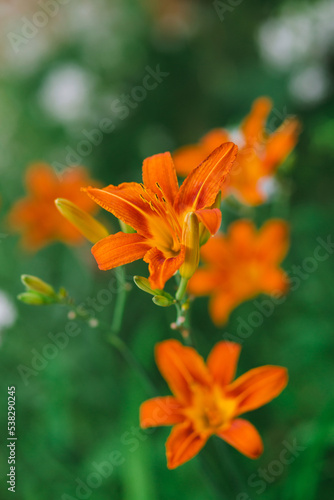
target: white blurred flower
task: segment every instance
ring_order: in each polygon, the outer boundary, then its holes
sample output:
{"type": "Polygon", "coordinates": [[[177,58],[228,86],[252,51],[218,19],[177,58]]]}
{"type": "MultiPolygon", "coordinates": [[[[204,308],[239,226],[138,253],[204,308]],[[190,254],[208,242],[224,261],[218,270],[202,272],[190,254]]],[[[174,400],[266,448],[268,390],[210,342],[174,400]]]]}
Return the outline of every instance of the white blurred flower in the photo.
{"type": "Polygon", "coordinates": [[[243,135],[241,131],[239,126],[237,127],[236,127],[229,129],[229,133],[230,139],[231,141],[238,145],[239,148],[243,147],[245,144],[245,140],[243,135]]]}
{"type": "Polygon", "coordinates": [[[328,76],[323,67],[319,66],[311,66],[304,69],[293,75],[289,84],[289,89],[294,98],[304,103],[315,104],[325,98],[330,87],[330,82],[328,76]]]}
{"type": "Polygon", "coordinates": [[[260,51],[263,58],[267,63],[282,70],[287,70],[296,64],[300,63],[309,64],[313,60],[325,57],[327,53],[334,44],[334,32],[333,28],[334,8],[334,0],[324,0],[313,5],[296,6],[294,12],[290,6],[284,9],[282,15],[276,18],[269,19],[260,27],[258,35],[258,42],[260,51]]]}
{"type": "Polygon", "coordinates": [[[267,20],[259,31],[259,40],[260,50],[263,57],[268,63],[281,69],[287,69],[298,60],[304,58],[309,52],[312,41],[312,33],[313,35],[311,20],[304,16],[293,16],[267,20]]]}
{"type": "MultiPolygon", "coordinates": [[[[16,320],[17,316],[17,312],[12,301],[9,298],[4,292],[0,290],[0,334],[3,329],[8,328],[13,325],[16,320]]],[[[0,342],[1,344],[1,337],[0,342]]]]}
{"type": "Polygon", "coordinates": [[[85,116],[89,107],[89,98],[93,84],[93,77],[80,67],[72,64],[67,64],[54,69],[48,74],[43,83],[39,93],[39,100],[41,105],[45,110],[49,114],[55,119],[64,122],[80,119],[85,116]]]}
{"type": "Polygon", "coordinates": [[[265,196],[266,198],[270,198],[277,192],[278,188],[278,184],[275,178],[273,177],[267,176],[269,177],[264,177],[259,180],[258,184],[258,188],[259,192],[265,196]]]}

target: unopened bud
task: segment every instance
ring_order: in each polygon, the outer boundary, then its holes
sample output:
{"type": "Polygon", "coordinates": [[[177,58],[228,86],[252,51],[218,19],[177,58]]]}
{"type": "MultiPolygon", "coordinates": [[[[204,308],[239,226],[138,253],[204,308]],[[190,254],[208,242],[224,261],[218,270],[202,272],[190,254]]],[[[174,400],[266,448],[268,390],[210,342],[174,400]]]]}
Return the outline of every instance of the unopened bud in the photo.
{"type": "Polygon", "coordinates": [[[160,295],[155,295],[152,299],[152,300],[157,306],[164,307],[168,307],[174,304],[175,300],[171,297],[172,298],[168,298],[164,296],[160,295]]]}
{"type": "Polygon", "coordinates": [[[39,278],[31,275],[22,275],[21,278],[22,283],[24,284],[27,289],[50,297],[55,296],[55,292],[52,286],[48,284],[39,278]]]}
{"type": "Polygon", "coordinates": [[[38,292],[28,291],[30,292],[25,292],[18,295],[17,298],[22,302],[29,305],[33,305],[37,306],[50,304],[54,301],[50,297],[37,293],[38,292]]]}
{"type": "Polygon", "coordinates": [[[109,233],[105,227],[93,217],[89,214],[81,209],[73,203],[66,199],[59,198],[54,201],[58,210],[71,224],[75,226],[78,231],[87,239],[94,244],[109,235],[109,233]]]}
{"type": "Polygon", "coordinates": [[[161,296],[167,299],[172,301],[174,300],[172,296],[168,293],[162,290],[152,288],[148,279],[144,277],[138,276],[134,276],[133,280],[138,288],[147,293],[154,296],[161,296]]]}
{"type": "Polygon", "coordinates": [[[197,217],[195,213],[191,212],[186,215],[182,238],[182,242],[185,247],[185,259],[182,265],[179,270],[181,277],[187,280],[191,278],[198,266],[199,262],[199,222],[197,217]]]}
{"type": "Polygon", "coordinates": [[[157,295],[158,291],[159,290],[152,289],[152,288],[148,279],[144,277],[138,276],[134,276],[133,279],[137,287],[141,289],[143,291],[152,295],[157,295]]]}

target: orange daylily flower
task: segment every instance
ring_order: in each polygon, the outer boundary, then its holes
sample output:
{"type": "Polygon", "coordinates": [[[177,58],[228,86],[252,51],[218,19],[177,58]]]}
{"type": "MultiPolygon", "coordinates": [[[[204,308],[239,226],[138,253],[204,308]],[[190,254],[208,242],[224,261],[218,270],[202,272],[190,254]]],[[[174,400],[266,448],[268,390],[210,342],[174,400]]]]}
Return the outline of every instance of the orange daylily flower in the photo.
{"type": "Polygon", "coordinates": [[[202,248],[201,257],[205,264],[203,268],[199,268],[188,283],[188,291],[197,296],[210,295],[210,314],[214,323],[219,326],[226,322],[232,310],[241,303],[261,293],[272,294],[278,293],[282,294],[288,291],[288,277],[279,266],[288,249],[288,226],[283,220],[268,220],[259,231],[250,220],[240,220],[232,223],[226,235],[220,234],[210,239],[208,243],[202,248]]]}
{"type": "MultiPolygon", "coordinates": [[[[108,236],[94,245],[92,252],[101,270],[108,270],[143,258],[149,265],[151,288],[163,289],[165,283],[184,263],[189,264],[184,267],[186,271],[193,267],[191,263],[192,257],[188,245],[194,244],[194,253],[197,252],[194,235],[189,233],[194,226],[194,213],[200,223],[207,227],[211,234],[215,234],[219,228],[221,220],[221,212],[216,208],[211,208],[236,156],[237,148],[233,143],[225,143],[214,150],[204,162],[192,171],[179,188],[174,165],[170,153],[159,154],[146,159],[143,164],[143,183],[124,183],[118,186],[110,185],[103,189],[87,188],[86,192],[98,204],[138,232],[130,234],[121,232],[108,236]]],[[[197,230],[197,247],[199,244],[199,231],[197,230]]]]}
{"type": "Polygon", "coordinates": [[[167,340],[157,345],[155,353],[156,362],[160,370],[174,396],[153,398],[143,403],[140,409],[140,423],[142,428],[170,425],[174,426],[166,444],[167,466],[172,470],[193,458],[203,447],[211,436],[215,435],[224,440],[246,456],[253,459],[257,458],[262,454],[263,448],[262,440],[256,428],[248,421],[239,417],[244,413],[261,407],[279,395],[287,384],[288,376],[285,368],[277,366],[264,366],[253,369],[233,381],[241,348],[239,344],[226,341],[219,342],[211,351],[206,364],[194,348],[184,346],[176,340],[167,340]]]}
{"type": "Polygon", "coordinates": [[[60,180],[50,165],[39,163],[31,166],[26,173],[26,183],[28,195],[14,204],[9,215],[9,223],[12,228],[23,233],[22,243],[25,248],[32,250],[36,250],[54,241],[60,241],[70,244],[78,244],[84,241],[80,233],[69,222],[64,219],[57,209],[54,202],[56,198],[60,197],[69,199],[85,211],[90,213],[96,210],[96,205],[81,192],[81,187],[92,181],[83,167],[77,167],[66,170],[60,180]]]}
{"type": "MultiPolygon", "coordinates": [[[[239,147],[237,159],[231,172],[230,183],[226,185],[225,194],[233,193],[243,204],[258,205],[265,202],[268,196],[265,189],[265,181],[272,178],[280,164],[284,161],[296,145],[300,126],[296,119],[287,119],[273,132],[266,131],[266,122],[272,107],[272,101],[264,96],[254,102],[252,109],[241,125],[240,130],[240,141],[236,141],[239,147]]],[[[204,136],[198,144],[183,147],[176,151],[173,156],[177,172],[181,176],[187,175],[198,162],[202,161],[217,145],[232,139],[228,131],[221,129],[214,129],[204,136]]]]}

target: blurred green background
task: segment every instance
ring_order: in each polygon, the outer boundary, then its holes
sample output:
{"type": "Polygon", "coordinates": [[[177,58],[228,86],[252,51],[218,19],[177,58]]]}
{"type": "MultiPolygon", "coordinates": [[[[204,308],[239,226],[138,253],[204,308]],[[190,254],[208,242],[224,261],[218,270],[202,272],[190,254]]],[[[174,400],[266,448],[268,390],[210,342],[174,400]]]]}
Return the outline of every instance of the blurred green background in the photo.
{"type": "MultiPolygon", "coordinates": [[[[31,255],[18,246],[18,236],[9,233],[5,218],[13,202],[24,195],[24,175],[27,165],[37,160],[63,166],[70,147],[76,152],[85,130],[93,131],[104,117],[112,120],[116,128],[86,155],[81,155],[81,163],[90,169],[92,177],[106,184],[140,179],[142,160],[147,156],[195,142],[211,128],[237,125],[248,112],[253,100],[263,94],[273,98],[277,115],[297,114],[304,125],[298,146],[279,173],[287,196],[256,209],[257,224],[271,216],[286,217],[291,225],[291,248],[283,266],[294,278],[299,271],[292,266],[305,266],[319,242],[333,234],[334,70],[334,1],[222,1],[78,0],[37,2],[18,0],[1,4],[0,160],[0,304],[1,498],[11,498],[7,488],[7,386],[16,385],[17,437],[17,498],[27,500],[90,498],[95,500],[208,499],[218,498],[202,469],[200,456],[175,471],[167,471],[163,446],[170,429],[160,428],[149,434],[138,431],[138,407],[149,396],[137,376],[107,343],[99,332],[79,322],[80,332],[36,373],[23,380],[18,368],[21,364],[31,369],[33,356],[51,342],[48,335],[63,332],[68,321],[66,309],[54,307],[33,308],[17,302],[16,295],[23,290],[19,278],[22,273],[38,275],[56,287],[64,286],[79,303],[95,297],[107,286],[114,273],[98,272],[88,244],[78,249],[55,244],[31,255]],[[149,67],[158,68],[168,75],[122,118],[113,103],[142,83],[149,67]],[[112,473],[94,483],[96,465],[109,460],[112,453],[117,452],[112,473]],[[35,31],[26,27],[37,18],[43,4],[48,21],[35,31]],[[10,33],[22,36],[25,29],[31,38],[13,37],[10,33]]],[[[333,499],[334,471],[333,257],[331,253],[300,281],[298,286],[243,342],[239,372],[265,364],[278,364],[288,367],[291,381],[279,399],[249,416],[264,437],[265,449],[263,456],[255,462],[229,449],[243,484],[236,500],[273,499],[296,500],[333,499]],[[302,447],[290,464],[282,465],[279,457],[287,442],[302,447]],[[258,479],[264,470],[269,479],[258,479]]],[[[134,288],[129,294],[121,335],[152,376],[162,395],[170,393],[154,364],[153,353],[155,342],[174,336],[168,326],[174,319],[174,310],[155,307],[148,296],[134,288]]],[[[199,299],[192,315],[194,334],[199,350],[205,356],[217,341],[237,333],[241,318],[246,321],[257,308],[252,300],[235,309],[225,329],[214,328],[208,315],[206,299],[199,299]]],[[[133,274],[147,275],[146,265],[139,262],[126,267],[129,284],[133,274]]],[[[222,466],[212,463],[222,482],[232,474],[229,463],[222,466]]],[[[106,322],[112,321],[115,296],[100,314],[106,322]]],[[[116,221],[105,213],[104,221],[115,229],[116,221]]],[[[237,216],[226,209],[225,223],[237,216]]]]}

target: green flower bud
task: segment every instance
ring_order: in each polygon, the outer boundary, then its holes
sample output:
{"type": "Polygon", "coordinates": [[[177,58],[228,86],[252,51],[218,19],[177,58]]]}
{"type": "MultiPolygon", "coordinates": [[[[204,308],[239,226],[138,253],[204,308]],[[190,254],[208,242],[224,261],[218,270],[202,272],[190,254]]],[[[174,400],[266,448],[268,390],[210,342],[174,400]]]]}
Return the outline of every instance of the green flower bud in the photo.
{"type": "Polygon", "coordinates": [[[168,293],[162,290],[156,289],[152,289],[152,288],[148,279],[144,277],[138,276],[134,276],[134,281],[137,287],[141,289],[141,290],[154,296],[159,296],[164,297],[170,300],[173,300],[173,297],[168,293]]]}
{"type": "Polygon", "coordinates": [[[41,294],[47,296],[51,297],[55,295],[55,291],[52,286],[48,284],[39,278],[31,275],[22,275],[21,278],[22,283],[24,284],[27,289],[41,294]]]}
{"type": "Polygon", "coordinates": [[[160,295],[155,295],[152,299],[152,300],[157,306],[164,307],[168,307],[174,304],[175,301],[174,300],[172,297],[170,298],[160,295]]]}
{"type": "Polygon", "coordinates": [[[29,305],[33,305],[37,306],[50,304],[54,302],[50,297],[41,294],[37,292],[31,291],[27,292],[25,292],[18,295],[17,298],[22,302],[29,305]]]}

